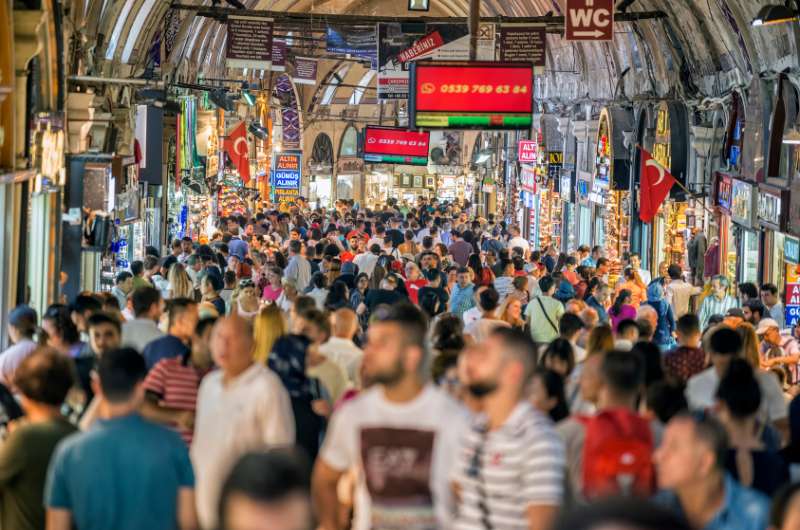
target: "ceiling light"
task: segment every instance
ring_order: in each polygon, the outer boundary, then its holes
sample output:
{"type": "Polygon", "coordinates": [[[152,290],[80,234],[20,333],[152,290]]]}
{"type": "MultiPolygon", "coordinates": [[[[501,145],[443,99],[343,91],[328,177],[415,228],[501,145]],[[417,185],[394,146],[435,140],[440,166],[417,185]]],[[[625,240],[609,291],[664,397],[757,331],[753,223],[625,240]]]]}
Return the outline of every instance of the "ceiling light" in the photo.
{"type": "Polygon", "coordinates": [[[269,135],[267,129],[260,125],[252,121],[248,127],[248,131],[252,134],[257,138],[263,140],[268,139],[269,135]]]}
{"type": "Polygon", "coordinates": [[[789,7],[787,1],[787,5],[768,5],[761,8],[752,22],[752,26],[756,27],[797,21],[798,19],[797,13],[789,7]]]}
{"type": "Polygon", "coordinates": [[[792,145],[800,145],[800,132],[797,128],[793,128],[784,134],[782,142],[783,144],[792,145]]]}
{"type": "Polygon", "coordinates": [[[209,91],[209,98],[214,105],[227,111],[232,112],[236,110],[236,106],[234,102],[228,95],[226,90],[222,89],[216,89],[209,91]]]}

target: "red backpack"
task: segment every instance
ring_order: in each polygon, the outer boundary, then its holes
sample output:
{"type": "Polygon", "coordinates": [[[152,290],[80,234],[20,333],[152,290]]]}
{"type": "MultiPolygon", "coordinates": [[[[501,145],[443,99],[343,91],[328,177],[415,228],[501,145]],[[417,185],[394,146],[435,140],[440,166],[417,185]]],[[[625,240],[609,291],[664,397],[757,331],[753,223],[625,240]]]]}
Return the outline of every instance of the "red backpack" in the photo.
{"type": "Polygon", "coordinates": [[[611,496],[649,496],[655,491],[655,477],[652,455],[654,448],[652,433],[648,421],[631,411],[619,409],[600,412],[595,417],[577,417],[585,426],[585,438],[583,452],[583,494],[588,499],[611,496]]]}

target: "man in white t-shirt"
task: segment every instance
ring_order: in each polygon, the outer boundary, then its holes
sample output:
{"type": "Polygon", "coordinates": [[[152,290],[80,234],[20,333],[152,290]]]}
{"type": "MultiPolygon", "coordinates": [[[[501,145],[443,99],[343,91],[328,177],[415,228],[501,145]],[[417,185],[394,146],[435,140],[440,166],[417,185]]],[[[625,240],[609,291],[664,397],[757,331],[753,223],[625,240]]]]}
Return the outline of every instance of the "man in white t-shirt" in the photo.
{"type": "Polygon", "coordinates": [[[514,225],[509,228],[509,233],[511,237],[508,242],[508,249],[513,251],[513,248],[518,247],[523,249],[525,255],[527,255],[530,249],[529,242],[522,237],[521,236],[521,232],[518,226],[514,225]]]}
{"type": "Polygon", "coordinates": [[[462,408],[434,386],[425,383],[420,367],[425,366],[427,355],[425,343],[427,321],[418,309],[408,304],[397,304],[368,328],[362,371],[367,383],[375,384],[335,413],[329,425],[324,445],[315,466],[312,488],[320,529],[333,530],[339,527],[337,520],[340,510],[337,494],[338,480],[355,467],[359,476],[354,503],[354,530],[368,530],[374,528],[400,528],[415,530],[449,527],[453,501],[447,478],[457,453],[453,449],[468,427],[469,418],[462,408]]]}
{"type": "Polygon", "coordinates": [[[481,293],[489,287],[484,285],[485,286],[480,286],[475,289],[473,296],[475,303],[473,307],[462,314],[462,318],[465,328],[482,317],[482,312],[479,303],[481,293]]]}

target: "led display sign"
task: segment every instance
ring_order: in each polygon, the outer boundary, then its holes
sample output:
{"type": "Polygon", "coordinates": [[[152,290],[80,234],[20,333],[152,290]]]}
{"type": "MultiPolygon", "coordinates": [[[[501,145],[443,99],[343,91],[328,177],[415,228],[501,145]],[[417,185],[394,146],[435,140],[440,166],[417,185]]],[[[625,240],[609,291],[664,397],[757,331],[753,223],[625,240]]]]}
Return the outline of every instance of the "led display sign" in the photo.
{"type": "Polygon", "coordinates": [[[364,141],[364,161],[372,163],[386,163],[408,165],[427,165],[428,161],[430,132],[409,131],[405,129],[384,127],[366,126],[364,141]]]}

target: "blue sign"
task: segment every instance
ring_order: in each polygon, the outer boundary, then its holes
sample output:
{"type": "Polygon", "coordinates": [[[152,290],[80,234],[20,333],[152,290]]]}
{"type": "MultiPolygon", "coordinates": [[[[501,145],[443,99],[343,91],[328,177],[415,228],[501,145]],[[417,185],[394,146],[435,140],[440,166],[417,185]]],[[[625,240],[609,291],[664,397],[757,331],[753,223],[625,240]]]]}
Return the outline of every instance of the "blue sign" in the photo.
{"type": "Polygon", "coordinates": [[[301,183],[301,155],[297,153],[279,153],[274,156],[274,168],[271,174],[271,190],[274,202],[292,202],[300,195],[301,183]]]}
{"type": "Polygon", "coordinates": [[[339,54],[344,54],[369,59],[373,70],[377,70],[377,62],[378,56],[376,31],[372,29],[357,30],[339,26],[328,25],[326,29],[326,51],[330,53],[339,54]]]}
{"type": "Polygon", "coordinates": [[[786,306],[785,311],[785,319],[787,328],[793,328],[797,323],[800,319],[800,306],[794,305],[792,306],[786,306]]]}
{"type": "Polygon", "coordinates": [[[800,239],[795,238],[787,235],[784,239],[784,258],[786,262],[794,265],[800,264],[800,239]]]}

